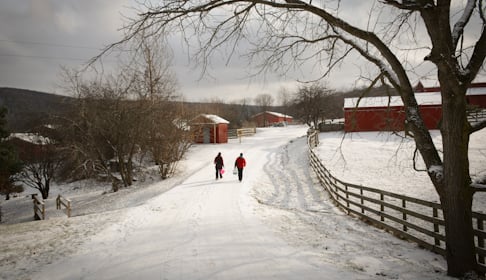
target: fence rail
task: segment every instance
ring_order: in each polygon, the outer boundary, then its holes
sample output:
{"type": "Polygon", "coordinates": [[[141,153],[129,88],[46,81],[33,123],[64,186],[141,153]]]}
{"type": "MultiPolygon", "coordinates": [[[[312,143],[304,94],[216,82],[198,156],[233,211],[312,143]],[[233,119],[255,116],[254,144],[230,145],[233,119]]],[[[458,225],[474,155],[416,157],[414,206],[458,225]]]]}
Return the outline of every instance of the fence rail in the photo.
{"type": "Polygon", "coordinates": [[[252,136],[256,133],[256,128],[244,128],[240,129],[232,129],[228,131],[228,138],[233,139],[239,138],[241,142],[241,138],[243,137],[252,136]]]}
{"type": "Polygon", "coordinates": [[[33,200],[34,218],[36,220],[45,220],[45,204],[42,198],[39,198],[37,194],[35,194],[31,196],[33,200]]]}
{"type": "MultiPolygon", "coordinates": [[[[313,150],[318,144],[318,131],[309,131],[308,140],[310,163],[321,184],[328,192],[337,205],[349,214],[354,215],[378,227],[383,228],[401,238],[412,241],[429,250],[444,256],[446,255],[445,232],[444,226],[445,224],[441,205],[437,203],[397,194],[382,190],[347,183],[336,178],[327,170],[313,150]]],[[[484,228],[486,219],[486,214],[473,212],[473,220],[477,260],[480,272],[486,273],[486,248],[485,244],[486,232],[484,228]]]]}
{"type": "Polygon", "coordinates": [[[486,120],[486,109],[478,109],[476,110],[472,110],[468,112],[467,117],[468,121],[472,124],[480,122],[486,120]]]}
{"type": "Polygon", "coordinates": [[[56,199],[56,209],[61,210],[63,205],[66,209],[67,218],[71,216],[71,200],[63,197],[64,196],[59,195],[58,196],[56,199]]]}

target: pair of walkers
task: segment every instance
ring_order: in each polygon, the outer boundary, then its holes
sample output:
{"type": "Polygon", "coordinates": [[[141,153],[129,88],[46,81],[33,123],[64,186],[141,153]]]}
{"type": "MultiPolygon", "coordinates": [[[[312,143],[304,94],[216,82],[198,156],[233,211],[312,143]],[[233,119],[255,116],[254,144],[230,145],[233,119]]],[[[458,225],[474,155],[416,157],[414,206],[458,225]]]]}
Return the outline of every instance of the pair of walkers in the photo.
{"type": "MultiPolygon", "coordinates": [[[[241,183],[243,176],[243,170],[246,165],[246,161],[244,158],[242,153],[240,153],[240,155],[235,161],[235,166],[234,164],[235,170],[237,167],[238,173],[238,178],[241,183]]],[[[216,171],[216,180],[218,179],[222,179],[222,171],[224,166],[224,162],[220,152],[218,154],[214,160],[215,167],[216,171]]]]}

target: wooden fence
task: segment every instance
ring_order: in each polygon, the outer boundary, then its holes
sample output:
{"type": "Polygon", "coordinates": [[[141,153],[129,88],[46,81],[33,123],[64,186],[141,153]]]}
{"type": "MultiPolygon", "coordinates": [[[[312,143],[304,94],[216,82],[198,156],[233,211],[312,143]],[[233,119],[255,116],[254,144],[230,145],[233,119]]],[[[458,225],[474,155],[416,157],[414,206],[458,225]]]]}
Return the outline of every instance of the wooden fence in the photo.
{"type": "Polygon", "coordinates": [[[66,209],[67,218],[71,216],[71,200],[67,199],[60,195],[58,195],[58,197],[56,199],[56,209],[61,210],[63,205],[66,209]]]}
{"type": "Polygon", "coordinates": [[[468,111],[467,117],[468,121],[472,124],[480,122],[486,120],[486,109],[476,109],[478,110],[474,110],[468,111]]]}
{"type": "Polygon", "coordinates": [[[241,138],[244,137],[249,136],[253,136],[256,132],[256,128],[243,128],[241,129],[234,129],[228,130],[228,138],[233,139],[239,138],[241,143],[241,138]]]}
{"type": "Polygon", "coordinates": [[[35,220],[45,220],[45,204],[42,198],[39,198],[37,194],[33,194],[32,197],[33,201],[34,217],[35,220]]]}
{"type": "MultiPolygon", "coordinates": [[[[444,256],[446,255],[444,220],[442,209],[440,204],[372,188],[352,184],[341,181],[330,174],[313,150],[318,142],[318,131],[309,131],[308,136],[308,142],[310,158],[310,163],[321,184],[328,192],[337,205],[350,215],[354,215],[378,227],[386,230],[401,238],[412,241],[429,250],[444,256]]],[[[485,262],[486,252],[485,242],[486,236],[485,226],[486,214],[473,212],[473,227],[475,238],[476,252],[479,268],[482,272],[486,274],[486,266],[485,262]]]]}

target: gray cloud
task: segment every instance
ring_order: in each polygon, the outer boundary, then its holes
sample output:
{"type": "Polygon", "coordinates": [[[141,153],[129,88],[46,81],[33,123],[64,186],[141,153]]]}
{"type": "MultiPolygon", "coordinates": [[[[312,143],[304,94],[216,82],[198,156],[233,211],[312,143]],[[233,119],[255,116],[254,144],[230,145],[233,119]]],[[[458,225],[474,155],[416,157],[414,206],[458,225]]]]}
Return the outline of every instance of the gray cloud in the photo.
{"type": "MultiPolygon", "coordinates": [[[[133,0],[114,1],[98,0],[29,0],[16,1],[0,0],[0,82],[0,86],[17,87],[59,93],[63,93],[57,86],[60,82],[59,74],[61,65],[70,68],[78,67],[100,52],[102,48],[120,39],[122,35],[120,29],[124,23],[122,15],[129,16],[135,14],[132,8],[137,2],[133,0]]],[[[311,80],[320,76],[325,68],[308,63],[284,76],[274,73],[248,78],[248,73],[255,73],[256,69],[249,66],[247,60],[236,55],[228,64],[225,57],[216,56],[211,62],[208,75],[200,79],[201,70],[181,47],[180,38],[175,37],[170,40],[174,55],[173,68],[177,75],[181,91],[188,100],[198,100],[212,98],[218,98],[230,101],[255,96],[261,93],[268,93],[277,96],[277,92],[284,86],[292,90],[299,85],[295,80],[311,80]]],[[[327,79],[328,85],[335,88],[346,89],[354,87],[356,79],[370,74],[372,67],[363,66],[363,61],[351,56],[347,63],[327,79]]],[[[356,24],[367,25],[367,13],[371,1],[341,1],[340,15],[356,24]]],[[[401,58],[410,62],[407,66],[411,71],[411,79],[415,80],[430,72],[430,64],[424,64],[422,60],[426,50],[405,52],[401,58]]],[[[240,45],[239,49],[243,55],[245,45],[240,45]]],[[[418,38],[422,38],[423,31],[418,31],[418,38]]],[[[406,49],[403,45],[394,47],[406,49]]],[[[104,62],[110,64],[110,59],[104,62]]]]}

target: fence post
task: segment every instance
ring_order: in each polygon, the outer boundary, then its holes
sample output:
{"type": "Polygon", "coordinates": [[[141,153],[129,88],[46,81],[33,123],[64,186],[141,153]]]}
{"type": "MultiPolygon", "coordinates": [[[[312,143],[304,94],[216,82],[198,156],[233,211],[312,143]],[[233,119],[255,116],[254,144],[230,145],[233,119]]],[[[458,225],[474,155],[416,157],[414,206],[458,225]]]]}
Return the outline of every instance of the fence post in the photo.
{"type": "MultiPolygon", "coordinates": [[[[438,209],[434,207],[433,208],[433,216],[434,218],[438,218],[438,209]]],[[[439,233],[439,226],[438,224],[434,222],[433,228],[434,226],[434,231],[435,233],[439,233]]],[[[435,242],[435,244],[436,246],[440,246],[440,240],[438,238],[434,238],[435,242]]]]}
{"type": "Polygon", "coordinates": [[[332,177],[334,180],[334,184],[336,196],[336,200],[339,200],[339,196],[338,193],[339,195],[339,190],[337,185],[337,181],[336,178],[332,177]]]}
{"type": "Polygon", "coordinates": [[[71,201],[69,200],[67,200],[67,216],[70,217],[71,215],[71,201]]]}
{"type": "MultiPolygon", "coordinates": [[[[402,199],[402,207],[404,211],[406,208],[406,200],[404,199],[402,199]]],[[[402,212],[402,217],[404,221],[407,221],[407,213],[406,215],[405,211],[402,212]]],[[[408,229],[406,225],[403,225],[403,231],[405,231],[405,233],[408,229]]]]}
{"type": "Polygon", "coordinates": [[[66,213],[69,218],[71,215],[71,200],[67,199],[68,198],[63,197],[59,194],[57,198],[56,199],[56,209],[62,209],[62,207],[63,205],[66,209],[66,213]]]}
{"type": "Polygon", "coordinates": [[[361,213],[364,214],[365,212],[363,205],[364,206],[363,191],[364,190],[360,188],[360,201],[362,206],[361,209],[361,213]]]}
{"type": "MultiPolygon", "coordinates": [[[[484,231],[484,220],[478,217],[477,220],[477,226],[478,230],[483,231],[484,231]]],[[[484,238],[478,235],[477,237],[478,239],[478,247],[482,248],[483,249],[485,244],[484,239],[484,238]]],[[[485,258],[483,255],[479,255],[478,253],[477,262],[484,265],[485,263],[485,258]]]]}
{"type": "Polygon", "coordinates": [[[347,184],[343,185],[345,186],[346,196],[345,194],[346,199],[346,203],[348,215],[351,213],[350,210],[349,196],[348,191],[348,186],[347,184]]]}
{"type": "MultiPolygon", "coordinates": [[[[380,201],[382,202],[380,206],[380,209],[381,213],[384,213],[384,203],[383,205],[384,199],[384,194],[382,193],[380,193],[380,201]]],[[[385,221],[384,216],[382,215],[380,215],[380,219],[381,221],[385,221]]]]}
{"type": "Polygon", "coordinates": [[[45,205],[43,201],[38,199],[37,194],[33,194],[32,196],[33,200],[34,215],[34,219],[37,220],[44,220],[45,218],[45,205]],[[38,213],[40,210],[40,216],[38,213]]]}

